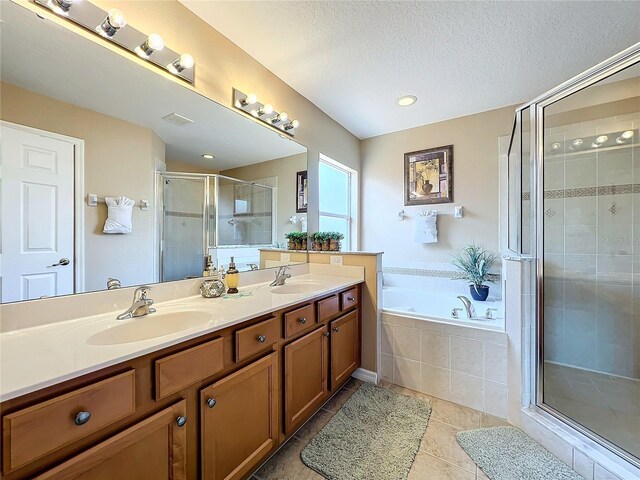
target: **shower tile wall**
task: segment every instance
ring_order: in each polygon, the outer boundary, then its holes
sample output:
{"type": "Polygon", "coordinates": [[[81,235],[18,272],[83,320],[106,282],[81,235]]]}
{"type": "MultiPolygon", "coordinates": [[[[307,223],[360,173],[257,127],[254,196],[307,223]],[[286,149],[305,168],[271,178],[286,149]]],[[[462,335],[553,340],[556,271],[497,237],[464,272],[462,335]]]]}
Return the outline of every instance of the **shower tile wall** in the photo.
{"type": "Polygon", "coordinates": [[[231,184],[225,184],[221,183],[219,189],[218,207],[219,223],[218,239],[219,245],[272,245],[273,215],[272,190],[265,188],[247,185],[231,184]],[[234,214],[234,203],[240,191],[238,188],[244,189],[250,208],[250,214],[234,214]]]}
{"type": "Polygon", "coordinates": [[[545,131],[545,200],[544,204],[545,252],[545,360],[625,377],[640,378],[640,149],[636,132],[633,146],[614,147],[601,152],[594,148],[584,153],[551,151],[551,145],[557,142],[564,149],[565,141],[624,130],[634,130],[640,126],[640,114],[637,113],[551,128],[545,131]]]}

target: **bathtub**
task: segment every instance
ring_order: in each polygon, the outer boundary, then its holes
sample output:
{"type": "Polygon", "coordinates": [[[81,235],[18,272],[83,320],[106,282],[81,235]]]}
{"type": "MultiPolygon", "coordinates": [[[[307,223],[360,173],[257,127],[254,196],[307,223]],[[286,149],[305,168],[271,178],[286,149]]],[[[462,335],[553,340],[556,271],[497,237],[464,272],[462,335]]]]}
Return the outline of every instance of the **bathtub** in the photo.
{"type": "MultiPolygon", "coordinates": [[[[421,290],[414,290],[402,287],[384,287],[383,289],[383,313],[405,316],[411,318],[491,330],[498,330],[503,331],[505,327],[504,318],[504,309],[501,301],[489,300],[481,302],[471,300],[478,318],[474,319],[467,319],[465,310],[458,311],[459,319],[452,318],[452,308],[463,308],[463,304],[453,292],[428,292],[421,290]],[[497,309],[491,311],[492,319],[484,318],[488,308],[497,309]]],[[[464,295],[469,298],[469,294],[464,295]]]]}

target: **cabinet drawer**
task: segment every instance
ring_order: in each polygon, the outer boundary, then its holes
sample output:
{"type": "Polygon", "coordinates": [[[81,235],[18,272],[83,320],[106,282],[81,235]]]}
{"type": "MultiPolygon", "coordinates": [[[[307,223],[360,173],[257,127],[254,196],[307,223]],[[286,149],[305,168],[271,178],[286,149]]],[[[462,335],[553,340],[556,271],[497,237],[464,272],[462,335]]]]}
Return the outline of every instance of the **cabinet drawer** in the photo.
{"type": "Polygon", "coordinates": [[[334,295],[330,297],[319,301],[318,304],[318,321],[321,322],[335,315],[340,312],[340,308],[339,299],[338,295],[334,295]]]}
{"type": "Polygon", "coordinates": [[[235,342],[236,352],[235,356],[236,362],[238,362],[253,355],[258,352],[270,347],[279,339],[278,321],[275,316],[273,318],[266,320],[249,327],[240,330],[235,333],[235,342]]]}
{"type": "Polygon", "coordinates": [[[131,370],[126,372],[8,415],[3,418],[3,434],[4,438],[3,457],[3,469],[5,473],[27,464],[58,449],[93,433],[135,412],[135,371],[131,370]]]}
{"type": "Polygon", "coordinates": [[[218,372],[223,369],[223,336],[213,340],[155,361],[155,396],[156,400],[162,399],[218,372]]]}
{"type": "Polygon", "coordinates": [[[344,311],[349,309],[354,306],[358,305],[358,292],[357,288],[353,288],[341,294],[341,310],[344,311]]]}
{"type": "Polygon", "coordinates": [[[285,338],[288,338],[315,325],[316,321],[315,309],[315,305],[311,304],[297,309],[287,313],[284,316],[284,334],[285,338]]]}

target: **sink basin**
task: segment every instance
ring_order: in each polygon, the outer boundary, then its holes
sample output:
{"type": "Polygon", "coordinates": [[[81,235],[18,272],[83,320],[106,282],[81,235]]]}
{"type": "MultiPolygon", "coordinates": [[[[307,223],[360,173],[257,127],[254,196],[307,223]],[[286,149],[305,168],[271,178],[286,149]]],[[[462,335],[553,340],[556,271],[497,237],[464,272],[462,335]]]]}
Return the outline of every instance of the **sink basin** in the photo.
{"type": "Polygon", "coordinates": [[[146,316],[136,318],[122,321],[123,323],[112,327],[92,335],[87,341],[89,345],[111,345],[135,342],[172,334],[191,328],[198,325],[202,325],[211,320],[211,315],[207,312],[191,310],[191,311],[168,312],[153,313],[146,316]]]}
{"type": "Polygon", "coordinates": [[[271,290],[272,293],[277,294],[302,294],[311,293],[320,289],[322,285],[316,282],[300,282],[287,284],[281,286],[273,287],[271,290]]]}

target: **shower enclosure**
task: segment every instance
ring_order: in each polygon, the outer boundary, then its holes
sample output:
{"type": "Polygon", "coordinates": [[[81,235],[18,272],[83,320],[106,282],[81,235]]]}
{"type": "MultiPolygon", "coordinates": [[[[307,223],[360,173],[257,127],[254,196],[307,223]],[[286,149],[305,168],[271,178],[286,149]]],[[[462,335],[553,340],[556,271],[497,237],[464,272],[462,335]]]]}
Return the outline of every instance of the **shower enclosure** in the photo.
{"type": "Polygon", "coordinates": [[[508,251],[531,268],[531,314],[535,327],[532,337],[532,403],[636,465],[640,465],[640,65],[640,45],[636,45],[517,109],[508,155],[508,251]]]}
{"type": "Polygon", "coordinates": [[[200,174],[163,172],[157,174],[157,191],[158,207],[160,281],[169,281],[201,276],[205,265],[205,256],[210,255],[217,266],[229,262],[229,253],[235,256],[240,270],[259,266],[259,247],[272,246],[275,236],[275,187],[241,180],[216,174],[200,174]]]}

